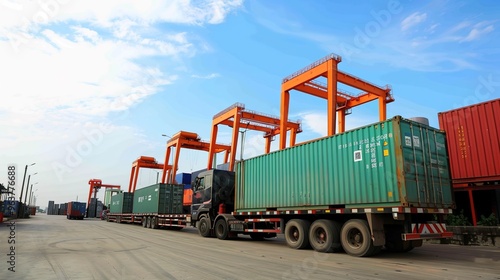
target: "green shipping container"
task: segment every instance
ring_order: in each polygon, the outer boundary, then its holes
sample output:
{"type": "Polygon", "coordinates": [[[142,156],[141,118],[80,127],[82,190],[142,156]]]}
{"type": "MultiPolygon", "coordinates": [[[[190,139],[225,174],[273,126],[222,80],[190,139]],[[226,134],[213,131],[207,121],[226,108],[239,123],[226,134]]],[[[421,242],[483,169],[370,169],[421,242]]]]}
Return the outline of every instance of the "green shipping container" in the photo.
{"type": "Polygon", "coordinates": [[[125,192],[120,192],[113,196],[111,196],[110,211],[110,213],[114,214],[131,213],[132,213],[133,205],[133,199],[134,195],[133,193],[125,192]]]}
{"type": "Polygon", "coordinates": [[[182,203],[183,185],[159,184],[154,185],[142,188],[135,191],[133,207],[133,213],[138,214],[182,214],[182,203]]]}
{"type": "Polygon", "coordinates": [[[453,207],[452,193],[445,134],[441,131],[423,124],[404,119],[398,116],[388,120],[333,136],[312,141],[289,148],[243,161],[236,165],[236,211],[247,211],[285,210],[315,208],[315,209],[401,206],[410,207],[429,207],[446,208],[453,207]]]}

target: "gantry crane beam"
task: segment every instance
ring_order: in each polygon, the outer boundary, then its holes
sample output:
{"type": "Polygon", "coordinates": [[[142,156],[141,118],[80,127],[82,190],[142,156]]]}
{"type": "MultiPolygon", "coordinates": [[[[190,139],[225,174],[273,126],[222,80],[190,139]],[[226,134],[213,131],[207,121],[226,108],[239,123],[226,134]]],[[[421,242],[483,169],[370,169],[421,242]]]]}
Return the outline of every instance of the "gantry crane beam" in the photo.
{"type": "Polygon", "coordinates": [[[171,166],[165,166],[164,164],[158,163],[154,157],[145,156],[141,156],[132,163],[132,167],[130,176],[129,187],[128,191],[132,193],[135,192],[136,187],[140,168],[160,169],[164,170],[164,174],[166,169],[167,170],[171,170],[171,166]]]}
{"type": "MultiPolygon", "coordinates": [[[[165,161],[166,165],[164,166],[169,166],[169,162],[171,153],[171,150],[175,148],[175,154],[173,162],[171,166],[171,170],[168,175],[165,169],[162,176],[162,183],[176,183],[175,178],[178,167],[178,163],[180,155],[181,148],[196,150],[206,151],[208,152],[210,148],[210,142],[201,141],[201,139],[196,133],[183,131],[180,131],[174,135],[167,143],[165,161]]],[[[228,154],[230,150],[230,145],[216,144],[215,147],[215,153],[226,152],[225,160],[227,163],[228,154]]]]}
{"type": "MultiPolygon", "coordinates": [[[[177,184],[175,179],[178,168],[178,164],[180,156],[180,152],[182,148],[187,149],[199,150],[208,152],[210,147],[210,143],[202,141],[198,134],[192,132],[180,131],[173,136],[167,143],[165,161],[165,166],[168,166],[171,153],[171,150],[175,148],[175,154],[171,169],[171,172],[168,172],[168,177],[165,169],[162,176],[162,183],[177,184]]],[[[192,189],[184,189],[183,202],[183,206],[188,206],[192,204],[192,189]]],[[[229,145],[216,144],[215,151],[219,152],[226,151],[225,162],[227,162],[228,156],[230,149],[229,145]]]]}
{"type": "MultiPolygon", "coordinates": [[[[286,128],[288,118],[290,97],[290,91],[295,90],[328,100],[327,101],[328,112],[327,116],[328,124],[327,130],[329,136],[336,134],[336,122],[338,116],[338,132],[345,132],[345,119],[346,111],[354,107],[371,101],[378,100],[379,104],[379,117],[380,121],[386,120],[386,104],[394,101],[390,86],[380,87],[350,74],[338,70],[338,65],[342,60],[340,56],[331,54],[290,75],[283,79],[281,90],[281,116],[280,128],[286,128]],[[338,89],[338,83],[343,84],[363,91],[356,96],[348,94],[338,89]],[[326,86],[321,85],[316,79],[321,77],[325,77],[327,81],[326,86]]],[[[286,148],[287,130],[280,129],[280,149],[286,148]]]]}
{"type": "MultiPolygon", "coordinates": [[[[272,139],[274,136],[279,134],[281,130],[291,131],[291,145],[295,145],[296,134],[302,132],[300,122],[285,121],[283,127],[281,127],[281,119],[277,117],[273,117],[268,115],[246,110],[244,104],[237,103],[216,114],[213,119],[211,134],[209,155],[207,169],[211,169],[212,168],[214,156],[216,152],[216,142],[218,131],[218,125],[225,125],[232,128],[232,137],[229,164],[229,170],[233,171],[236,158],[236,153],[238,142],[239,129],[244,128],[264,132],[264,137],[266,140],[265,153],[269,153],[272,139]]],[[[227,158],[226,156],[225,162],[227,162],[227,158]]]]}
{"type": "Polygon", "coordinates": [[[88,208],[90,205],[90,203],[92,196],[93,193],[95,198],[97,194],[97,192],[101,187],[106,188],[115,188],[120,189],[121,187],[120,185],[116,185],[102,184],[102,180],[100,179],[90,179],[88,183],[89,185],[89,192],[87,206],[88,208]]]}

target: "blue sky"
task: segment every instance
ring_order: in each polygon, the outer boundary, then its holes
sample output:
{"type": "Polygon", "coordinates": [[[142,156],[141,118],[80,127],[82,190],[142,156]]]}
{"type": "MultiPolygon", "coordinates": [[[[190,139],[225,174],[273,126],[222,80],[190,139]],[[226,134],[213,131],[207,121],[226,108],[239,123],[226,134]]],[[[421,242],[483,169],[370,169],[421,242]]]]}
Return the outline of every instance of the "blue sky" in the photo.
{"type": "MultiPolygon", "coordinates": [[[[343,56],[339,69],[379,85],[391,85],[396,102],[388,104],[388,116],[428,117],[432,126],[438,126],[436,113],[500,97],[500,48],[499,23],[500,5],[495,1],[247,1],[240,0],[154,1],[21,1],[7,0],[0,2],[0,82],[2,86],[0,108],[2,135],[0,139],[0,162],[4,169],[14,162],[22,174],[25,164],[37,163],[28,169],[28,174],[39,173],[31,179],[39,205],[46,206],[49,199],[59,203],[76,199],[85,200],[88,192],[88,179],[99,178],[109,184],[118,184],[127,190],[131,163],[141,155],[155,156],[159,162],[164,162],[166,138],[161,134],[172,135],[181,130],[196,132],[203,139],[209,140],[212,115],[237,102],[244,103],[247,109],[278,116],[280,108],[280,84],[284,77],[331,53],[343,56]]],[[[326,135],[326,101],[292,91],[290,117],[301,120],[304,131],[298,137],[299,142],[326,135]]],[[[378,122],[377,103],[355,108],[347,118],[347,129],[378,122]]],[[[188,172],[206,167],[207,156],[205,152],[182,150],[179,172],[188,172]]],[[[259,154],[265,149],[262,134],[248,132],[245,143],[245,159],[259,154]]],[[[139,188],[156,182],[156,170],[143,170],[139,179],[139,188]]],[[[219,142],[230,143],[229,129],[221,128],[219,142]]]]}

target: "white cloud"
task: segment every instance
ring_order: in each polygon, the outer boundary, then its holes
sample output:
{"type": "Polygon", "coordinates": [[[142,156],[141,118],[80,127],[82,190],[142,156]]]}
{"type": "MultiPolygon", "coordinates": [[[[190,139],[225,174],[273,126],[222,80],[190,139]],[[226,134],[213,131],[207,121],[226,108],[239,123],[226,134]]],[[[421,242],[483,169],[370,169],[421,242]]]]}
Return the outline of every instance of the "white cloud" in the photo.
{"type": "Polygon", "coordinates": [[[309,112],[305,113],[303,113],[299,114],[302,120],[303,129],[304,131],[308,130],[320,135],[321,136],[326,136],[327,134],[327,117],[325,113],[309,112]]]}
{"type": "Polygon", "coordinates": [[[24,29],[43,24],[70,20],[91,22],[103,26],[108,26],[116,19],[127,19],[144,24],[148,24],[156,22],[165,22],[202,25],[206,23],[217,24],[223,22],[228,13],[242,5],[243,0],[205,0],[195,1],[185,0],[163,1],[146,0],[142,1],[126,0],[120,0],[98,1],[94,0],[66,1],[36,1],[22,0],[15,2],[7,1],[0,1],[0,18],[2,18],[0,29],[20,28],[24,29]]]}
{"type": "Polygon", "coordinates": [[[405,31],[414,26],[419,24],[420,23],[425,21],[427,17],[427,15],[426,13],[422,13],[416,12],[405,18],[401,23],[401,30],[404,31],[405,31]]]}
{"type": "Polygon", "coordinates": [[[481,29],[482,28],[477,27],[473,28],[468,34],[467,36],[460,40],[460,42],[467,42],[479,39],[479,38],[485,34],[492,32],[494,29],[493,25],[489,25],[481,29]]]}
{"type": "Polygon", "coordinates": [[[71,1],[53,0],[41,1],[19,0],[0,0],[0,82],[2,86],[0,108],[0,126],[2,130],[0,158],[1,164],[16,163],[20,169],[26,162],[38,162],[32,169],[38,171],[37,179],[44,188],[44,194],[39,200],[59,199],[66,200],[84,189],[87,178],[99,177],[110,184],[115,181],[127,183],[122,171],[130,169],[130,162],[139,154],[152,154],[152,141],[145,138],[139,127],[129,127],[129,109],[160,91],[162,86],[175,82],[178,77],[178,69],[183,69],[183,58],[189,58],[197,54],[197,49],[208,49],[202,39],[182,29],[182,25],[170,30],[164,23],[195,25],[215,24],[223,22],[229,13],[240,6],[242,1],[201,0],[197,1],[182,0],[176,1],[71,1]],[[85,133],[96,129],[99,124],[111,121],[121,124],[113,126],[109,133],[90,141],[85,133]],[[55,162],[72,169],[61,173],[53,168],[55,162]]]}
{"type": "Polygon", "coordinates": [[[191,76],[191,77],[201,79],[212,79],[220,77],[220,74],[218,73],[210,73],[212,74],[204,75],[196,75],[196,74],[191,76]]]}
{"type": "MultiPolygon", "coordinates": [[[[302,120],[303,130],[303,134],[311,133],[316,134],[312,139],[319,137],[323,137],[327,135],[327,114],[323,112],[313,111],[309,112],[303,112],[298,114],[302,120]]],[[[345,125],[345,129],[346,131],[368,125],[372,123],[378,122],[377,116],[359,115],[354,114],[346,116],[345,125]]],[[[337,129],[338,132],[338,126],[337,129]]]]}

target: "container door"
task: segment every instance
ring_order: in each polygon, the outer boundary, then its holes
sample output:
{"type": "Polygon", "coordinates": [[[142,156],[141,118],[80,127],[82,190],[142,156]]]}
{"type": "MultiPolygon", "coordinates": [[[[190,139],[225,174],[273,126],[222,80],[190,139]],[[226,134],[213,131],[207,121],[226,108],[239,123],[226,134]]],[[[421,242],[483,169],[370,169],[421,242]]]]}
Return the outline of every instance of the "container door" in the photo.
{"type": "Polygon", "coordinates": [[[445,143],[445,134],[436,129],[419,123],[402,120],[400,124],[404,166],[406,198],[406,202],[411,206],[416,207],[451,207],[453,203],[452,199],[451,182],[448,163],[448,156],[445,143]]]}

